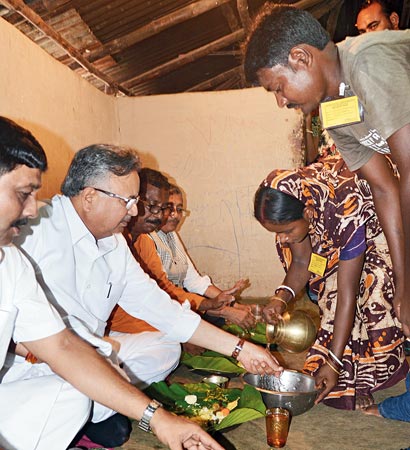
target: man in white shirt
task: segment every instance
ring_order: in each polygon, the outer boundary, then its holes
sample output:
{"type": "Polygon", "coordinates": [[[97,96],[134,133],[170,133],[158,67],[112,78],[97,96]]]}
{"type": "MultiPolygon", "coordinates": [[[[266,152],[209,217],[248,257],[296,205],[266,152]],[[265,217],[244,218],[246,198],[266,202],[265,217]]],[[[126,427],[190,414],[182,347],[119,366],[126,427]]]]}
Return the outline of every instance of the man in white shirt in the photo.
{"type": "MultiPolygon", "coordinates": [[[[38,219],[32,221],[21,237],[21,245],[35,267],[39,280],[49,299],[60,312],[76,333],[97,347],[108,356],[107,343],[100,339],[104,334],[107,319],[117,304],[129,314],[144,320],[162,332],[161,338],[148,338],[143,344],[137,334],[127,334],[115,338],[121,345],[118,356],[126,372],[146,384],[161,379],[172,370],[179,359],[171,349],[186,341],[229,355],[238,347],[238,338],[200,320],[199,316],[189,309],[189,304],[181,305],[172,299],[151,279],[142,270],[132,255],[121,232],[132,217],[138,214],[139,170],[139,159],[133,150],[120,147],[99,144],[87,147],[76,153],[62,185],[63,196],[55,195],[51,205],[46,205],[40,209],[38,219]],[[165,343],[169,343],[168,350],[164,351],[165,343]]],[[[238,355],[238,359],[248,371],[255,373],[278,373],[281,368],[271,354],[247,341],[238,355]]],[[[109,417],[113,412],[94,403],[93,422],[99,422],[109,417]]],[[[19,369],[16,363],[10,370],[10,376],[19,369]]],[[[48,367],[42,369],[47,373],[48,367]]]]}
{"type": "MultiPolygon", "coordinates": [[[[35,217],[37,213],[36,192],[41,187],[41,174],[46,170],[47,162],[43,149],[31,134],[8,119],[0,117],[0,369],[4,364],[4,358],[9,347],[27,359],[17,366],[22,370],[19,377],[16,371],[14,380],[0,379],[0,448],[7,450],[65,450],[75,434],[88,418],[91,406],[90,397],[128,416],[141,420],[143,426],[152,426],[159,439],[172,449],[196,449],[200,446],[217,450],[223,449],[197,426],[173,416],[155,404],[149,404],[149,399],[125,380],[90,346],[67,329],[56,311],[47,301],[36,281],[32,267],[26,259],[11,242],[27,219],[35,217]],[[41,376],[41,370],[36,377],[35,368],[46,364],[31,364],[36,359],[46,362],[52,370],[48,376],[41,376]],[[27,367],[32,368],[30,379],[24,376],[27,367]]],[[[12,361],[13,355],[9,354],[8,358],[12,361]]]]}

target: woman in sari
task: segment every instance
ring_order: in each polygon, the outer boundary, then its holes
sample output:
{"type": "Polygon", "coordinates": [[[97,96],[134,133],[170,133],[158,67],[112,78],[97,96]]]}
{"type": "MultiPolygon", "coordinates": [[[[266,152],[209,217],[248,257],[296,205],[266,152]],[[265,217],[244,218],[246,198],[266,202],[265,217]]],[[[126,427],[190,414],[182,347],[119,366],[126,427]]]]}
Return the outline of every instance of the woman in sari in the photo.
{"type": "Polygon", "coordinates": [[[255,195],[255,217],[268,231],[276,233],[278,254],[287,274],[264,311],[265,317],[270,320],[284,312],[289,301],[309,283],[309,290],[317,295],[321,319],[321,324],[315,342],[309,351],[303,371],[314,376],[317,388],[322,390],[317,399],[317,403],[323,400],[325,404],[341,409],[365,408],[373,403],[372,392],[392,386],[404,378],[408,370],[403,350],[403,335],[392,305],[394,290],[393,274],[386,240],[377,219],[369,187],[366,182],[349,171],[339,156],[326,158],[315,164],[295,170],[274,170],[261,185],[255,195]]]}

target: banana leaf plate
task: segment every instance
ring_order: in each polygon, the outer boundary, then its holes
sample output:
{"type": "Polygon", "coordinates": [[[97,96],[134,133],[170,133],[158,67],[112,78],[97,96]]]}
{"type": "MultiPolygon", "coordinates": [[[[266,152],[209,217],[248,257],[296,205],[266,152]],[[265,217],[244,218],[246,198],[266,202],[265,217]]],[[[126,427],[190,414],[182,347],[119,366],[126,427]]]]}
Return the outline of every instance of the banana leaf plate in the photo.
{"type": "Polygon", "coordinates": [[[152,384],[145,390],[146,394],[162,403],[166,409],[175,414],[183,416],[198,423],[205,429],[210,432],[226,430],[245,422],[264,417],[266,408],[264,404],[260,393],[251,386],[247,385],[242,389],[223,389],[211,383],[198,383],[186,384],[174,383],[168,386],[166,382],[161,381],[152,384]]]}

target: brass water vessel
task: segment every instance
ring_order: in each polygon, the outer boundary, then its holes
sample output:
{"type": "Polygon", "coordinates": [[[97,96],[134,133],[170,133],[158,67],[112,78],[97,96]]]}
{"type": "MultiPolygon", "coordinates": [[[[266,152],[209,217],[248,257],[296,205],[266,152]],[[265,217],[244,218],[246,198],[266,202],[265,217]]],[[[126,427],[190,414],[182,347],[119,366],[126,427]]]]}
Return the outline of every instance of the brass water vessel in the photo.
{"type": "Polygon", "coordinates": [[[316,337],[317,329],[315,324],[310,316],[301,310],[296,310],[291,313],[286,312],[282,315],[283,319],[278,319],[277,323],[268,323],[266,326],[266,339],[269,344],[276,344],[288,352],[293,353],[299,353],[304,351],[312,345],[316,337]]]}

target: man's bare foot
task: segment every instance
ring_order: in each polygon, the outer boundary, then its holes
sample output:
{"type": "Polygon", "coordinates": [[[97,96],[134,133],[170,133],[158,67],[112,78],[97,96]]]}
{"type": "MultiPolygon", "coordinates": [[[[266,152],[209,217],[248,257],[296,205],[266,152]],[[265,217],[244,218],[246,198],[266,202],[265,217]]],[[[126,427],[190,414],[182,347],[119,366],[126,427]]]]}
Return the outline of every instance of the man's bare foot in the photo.
{"type": "Polygon", "coordinates": [[[376,404],[374,404],[366,408],[362,409],[362,412],[367,415],[374,415],[372,416],[382,417],[378,409],[378,405],[376,404]]]}
{"type": "Polygon", "coordinates": [[[374,399],[372,395],[370,394],[366,395],[357,395],[356,398],[355,408],[358,409],[365,409],[370,406],[374,404],[374,399]]]}

